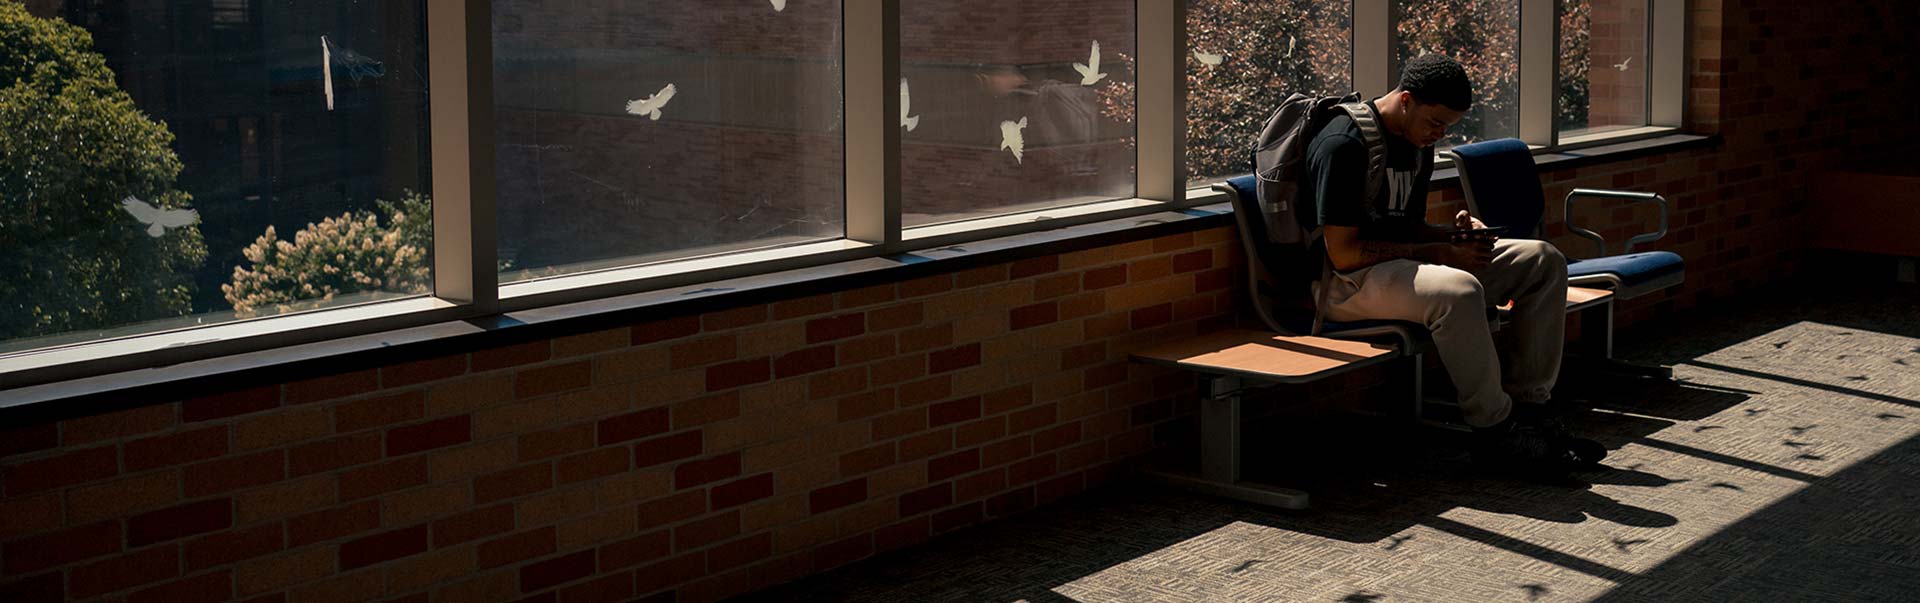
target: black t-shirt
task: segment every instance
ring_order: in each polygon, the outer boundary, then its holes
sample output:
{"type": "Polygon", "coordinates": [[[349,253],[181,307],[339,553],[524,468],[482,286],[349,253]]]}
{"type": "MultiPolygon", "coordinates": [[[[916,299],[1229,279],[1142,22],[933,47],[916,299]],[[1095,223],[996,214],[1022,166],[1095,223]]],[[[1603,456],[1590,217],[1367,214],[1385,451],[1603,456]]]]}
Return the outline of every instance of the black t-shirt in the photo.
{"type": "Polygon", "coordinates": [[[1425,220],[1427,191],[1432,171],[1431,148],[1417,148],[1402,138],[1381,130],[1387,148],[1386,177],[1377,199],[1366,200],[1368,159],[1366,145],[1358,127],[1348,115],[1340,114],[1332,118],[1310,143],[1306,176],[1300,190],[1301,199],[1314,199],[1318,213],[1301,215],[1304,226],[1310,229],[1319,225],[1360,227],[1363,239],[1409,242],[1425,220]]]}

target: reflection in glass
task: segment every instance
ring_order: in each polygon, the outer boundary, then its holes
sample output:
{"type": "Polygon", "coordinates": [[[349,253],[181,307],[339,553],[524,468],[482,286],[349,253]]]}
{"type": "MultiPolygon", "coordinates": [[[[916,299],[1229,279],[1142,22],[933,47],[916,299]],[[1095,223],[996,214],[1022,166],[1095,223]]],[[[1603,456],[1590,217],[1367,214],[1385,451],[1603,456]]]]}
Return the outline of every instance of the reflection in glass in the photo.
{"type": "Polygon", "coordinates": [[[1437,146],[1443,148],[1477,141],[1518,136],[1518,0],[1394,0],[1395,75],[1407,59],[1427,53],[1446,54],[1462,64],[1473,83],[1475,96],[1474,106],[1437,146]]]}
{"type": "Polygon", "coordinates": [[[1646,106],[1648,73],[1648,3],[1644,0],[1559,0],[1559,43],[1558,124],[1562,138],[1644,126],[1647,122],[1646,106]]]}
{"type": "Polygon", "coordinates": [[[1186,23],[1191,53],[1186,59],[1187,83],[1188,173],[1193,184],[1250,172],[1248,150],[1265,119],[1288,96],[1296,92],[1328,96],[1351,93],[1352,26],[1351,3],[1314,0],[1247,1],[1243,0],[1190,0],[1186,23]]]}

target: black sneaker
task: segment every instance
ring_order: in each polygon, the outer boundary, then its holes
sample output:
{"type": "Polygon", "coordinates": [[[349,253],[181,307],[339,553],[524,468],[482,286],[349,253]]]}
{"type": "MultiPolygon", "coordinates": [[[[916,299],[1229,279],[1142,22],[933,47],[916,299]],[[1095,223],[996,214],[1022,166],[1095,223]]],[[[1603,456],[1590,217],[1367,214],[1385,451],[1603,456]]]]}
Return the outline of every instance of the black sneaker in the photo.
{"type": "Polygon", "coordinates": [[[1558,442],[1561,447],[1573,453],[1578,468],[1594,468],[1600,466],[1600,462],[1607,457],[1608,451],[1605,446],[1596,441],[1573,435],[1560,415],[1554,407],[1547,407],[1539,410],[1525,413],[1520,419],[1523,423],[1530,423],[1548,437],[1558,442]]]}
{"type": "Polygon", "coordinates": [[[1536,478],[1563,478],[1569,472],[1582,466],[1581,458],[1556,438],[1550,436],[1534,424],[1514,424],[1506,429],[1478,433],[1473,453],[1474,463],[1486,468],[1536,478]]]}

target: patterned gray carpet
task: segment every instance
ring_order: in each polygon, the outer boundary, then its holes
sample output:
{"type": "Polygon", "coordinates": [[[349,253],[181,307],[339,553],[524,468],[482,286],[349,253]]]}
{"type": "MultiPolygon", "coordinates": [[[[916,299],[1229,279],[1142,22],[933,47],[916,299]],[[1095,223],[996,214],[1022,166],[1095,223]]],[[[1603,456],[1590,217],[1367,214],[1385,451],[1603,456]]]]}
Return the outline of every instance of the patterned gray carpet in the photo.
{"type": "Polygon", "coordinates": [[[973,529],[747,598],[756,601],[989,601],[993,602],[1248,601],[1398,602],[1403,601],[1920,601],[1920,384],[1920,288],[1890,284],[1815,298],[1786,288],[1749,305],[1625,333],[1617,346],[1625,359],[1674,365],[1679,386],[1654,389],[1569,381],[1559,393],[1597,407],[1575,417],[1579,430],[1614,449],[1608,470],[1583,473],[1578,484],[1540,485],[1483,476],[1466,467],[1458,434],[1336,414],[1310,413],[1262,421],[1248,455],[1263,480],[1310,490],[1316,509],[1294,514],[1123,482],[1033,513],[973,529]]]}

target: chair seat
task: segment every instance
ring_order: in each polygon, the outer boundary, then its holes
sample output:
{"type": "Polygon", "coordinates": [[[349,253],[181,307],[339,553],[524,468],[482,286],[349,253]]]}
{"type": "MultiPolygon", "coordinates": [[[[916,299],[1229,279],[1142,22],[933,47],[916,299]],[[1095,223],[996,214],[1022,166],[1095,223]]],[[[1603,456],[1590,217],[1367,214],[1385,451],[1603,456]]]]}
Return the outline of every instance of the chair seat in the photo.
{"type": "Polygon", "coordinates": [[[1684,260],[1677,254],[1665,251],[1654,251],[1584,260],[1569,260],[1568,269],[1570,279],[1591,275],[1608,274],[1619,278],[1625,287],[1634,287],[1659,280],[1663,277],[1684,272],[1684,260]]]}
{"type": "MultiPolygon", "coordinates": [[[[1321,336],[1338,338],[1344,332],[1393,327],[1403,328],[1415,333],[1425,333],[1425,328],[1421,325],[1411,322],[1388,320],[1369,320],[1345,322],[1330,320],[1324,320],[1321,336]]],[[[1313,313],[1304,311],[1277,310],[1275,319],[1284,327],[1294,333],[1312,333],[1313,313]]]]}

